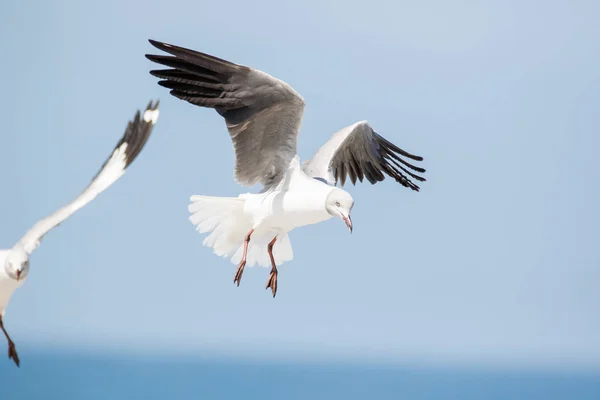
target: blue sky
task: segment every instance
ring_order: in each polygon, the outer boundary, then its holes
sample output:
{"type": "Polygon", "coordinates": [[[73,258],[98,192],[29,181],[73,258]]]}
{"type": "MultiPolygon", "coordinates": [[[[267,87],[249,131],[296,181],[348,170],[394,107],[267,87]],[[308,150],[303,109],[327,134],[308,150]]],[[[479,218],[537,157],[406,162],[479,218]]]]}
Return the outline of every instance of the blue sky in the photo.
{"type": "Polygon", "coordinates": [[[25,2],[7,1],[0,16],[0,109],[2,114],[0,173],[2,180],[0,244],[8,248],[38,220],[70,200],[86,186],[121,135],[128,119],[151,99],[161,99],[161,116],[147,147],[125,176],[95,201],[49,234],[32,257],[32,272],[9,306],[5,322],[16,342],[55,348],[65,346],[101,351],[178,352],[290,359],[325,357],[397,362],[502,365],[600,369],[600,258],[597,246],[600,223],[600,169],[597,165],[600,92],[600,4],[592,1],[423,2],[347,1],[259,2],[106,1],[89,3],[50,1],[32,7],[25,2]],[[169,96],[147,72],[154,67],[143,55],[154,51],[147,38],[185,46],[266,71],[294,86],[308,102],[298,144],[300,156],[306,159],[337,130],[365,118],[380,134],[408,151],[424,156],[428,180],[416,194],[390,181],[347,188],[355,198],[353,235],[337,220],[294,231],[290,235],[296,259],[281,268],[277,299],[264,290],[269,270],[249,269],[239,289],[232,284],[235,265],[212,254],[188,220],[187,204],[190,194],[234,196],[245,190],[233,181],[233,151],[223,122],[214,111],[199,109],[169,96]]]}

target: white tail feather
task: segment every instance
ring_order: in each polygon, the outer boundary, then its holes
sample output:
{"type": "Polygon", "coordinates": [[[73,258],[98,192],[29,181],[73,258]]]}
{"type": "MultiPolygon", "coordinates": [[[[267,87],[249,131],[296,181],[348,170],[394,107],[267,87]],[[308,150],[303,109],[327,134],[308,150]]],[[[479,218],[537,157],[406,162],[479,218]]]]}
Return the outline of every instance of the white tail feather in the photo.
{"type": "MultiPolygon", "coordinates": [[[[196,230],[201,233],[210,233],[203,242],[205,246],[213,248],[215,254],[231,259],[232,263],[237,264],[242,260],[244,239],[253,226],[253,221],[244,211],[244,205],[245,199],[240,197],[236,198],[201,196],[193,196],[190,198],[191,204],[187,207],[191,215],[189,219],[196,226],[196,230]]],[[[252,236],[248,247],[247,266],[260,265],[266,267],[271,267],[270,258],[267,251],[268,244],[278,232],[255,232],[252,236]]],[[[279,235],[273,249],[273,253],[276,264],[280,265],[293,259],[293,251],[287,233],[279,235]]]]}

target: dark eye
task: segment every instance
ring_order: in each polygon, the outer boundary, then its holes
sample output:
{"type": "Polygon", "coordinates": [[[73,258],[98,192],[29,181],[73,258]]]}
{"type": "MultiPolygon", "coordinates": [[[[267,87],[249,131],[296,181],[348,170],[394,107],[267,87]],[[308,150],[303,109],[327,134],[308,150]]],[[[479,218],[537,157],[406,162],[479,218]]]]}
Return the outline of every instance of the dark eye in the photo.
{"type": "Polygon", "coordinates": [[[341,206],[340,202],[336,201],[335,204],[335,206],[340,207],[341,206]]]}

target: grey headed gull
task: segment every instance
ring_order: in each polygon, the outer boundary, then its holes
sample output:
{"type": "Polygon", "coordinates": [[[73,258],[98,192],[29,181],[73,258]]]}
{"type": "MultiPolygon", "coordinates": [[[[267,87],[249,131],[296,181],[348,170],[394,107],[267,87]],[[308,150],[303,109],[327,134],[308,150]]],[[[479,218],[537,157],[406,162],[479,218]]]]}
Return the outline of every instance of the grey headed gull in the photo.
{"type": "Polygon", "coordinates": [[[101,168],[84,191],[71,202],[54,213],[38,222],[10,249],[0,251],[0,315],[0,327],[8,342],[8,355],[19,367],[20,361],[15,346],[4,326],[3,319],[7,307],[13,292],[24,283],[29,273],[29,258],[31,254],[39,245],[42,238],[53,228],[59,225],[78,210],[90,202],[119,179],[124,174],[126,169],[134,160],[142,150],[151,133],[159,115],[158,104],[151,101],[142,115],[138,110],[133,119],[127,125],[125,133],[101,168]]]}
{"type": "Polygon", "coordinates": [[[339,217],[352,233],[353,226],[350,213],[355,201],[348,192],[336,187],[337,183],[344,185],[348,176],[353,185],[365,178],[372,184],[383,181],[386,174],[402,185],[416,191],[420,188],[411,180],[426,181],[418,173],[425,173],[424,169],[410,163],[403,158],[422,161],[421,157],[406,152],[376,133],[366,121],[357,122],[337,132],[316,153],[313,158],[301,164],[297,152],[297,139],[305,104],[303,98],[288,84],[258,70],[185,48],[150,40],[151,45],[171,55],[145,55],[149,60],[170,68],[150,71],[152,75],[161,79],[158,84],[169,89],[171,94],[194,105],[215,109],[224,119],[235,150],[235,179],[240,185],[251,186],[260,182],[264,187],[262,192],[241,194],[236,198],[192,196],[189,204],[190,219],[200,233],[211,233],[204,239],[204,245],[212,247],[217,255],[231,258],[233,264],[239,264],[233,281],[239,286],[245,265],[272,266],[266,286],[275,298],[277,290],[277,266],[293,258],[293,251],[287,234],[295,228],[339,217]]]}

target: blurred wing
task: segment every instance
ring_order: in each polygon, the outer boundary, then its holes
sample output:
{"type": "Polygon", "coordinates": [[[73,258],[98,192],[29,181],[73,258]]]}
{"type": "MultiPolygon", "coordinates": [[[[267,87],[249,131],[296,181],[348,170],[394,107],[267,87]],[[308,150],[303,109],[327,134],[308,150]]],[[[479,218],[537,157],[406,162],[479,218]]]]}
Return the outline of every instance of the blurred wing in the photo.
{"type": "Polygon", "coordinates": [[[70,203],[44,219],[37,222],[18,243],[29,254],[39,246],[40,241],[46,233],[91,201],[115,182],[124,174],[126,169],[134,160],[141,151],[149,137],[157,120],[159,112],[157,103],[149,103],[143,115],[138,110],[133,120],[129,121],[124,135],[118,143],[112,153],[84,191],[70,203]]]}
{"type": "Polygon", "coordinates": [[[149,71],[152,75],[160,78],[159,85],[169,88],[172,95],[195,105],[215,109],[224,119],[233,143],[236,157],[235,177],[239,184],[251,186],[259,182],[268,187],[281,179],[291,160],[296,154],[297,137],[304,110],[304,99],[288,84],[261,71],[220,59],[210,55],[164,43],[150,40],[151,45],[174,56],[146,55],[149,60],[172,68],[168,69],[149,71]]]}
{"type": "Polygon", "coordinates": [[[404,186],[416,191],[420,189],[410,178],[421,182],[426,180],[407,169],[424,174],[425,169],[412,165],[401,157],[408,158],[417,161],[423,161],[422,157],[413,155],[399,148],[376,133],[366,121],[361,121],[345,128],[334,134],[315,154],[312,159],[303,164],[303,170],[310,176],[323,179],[333,186],[339,181],[343,187],[347,174],[354,185],[358,179],[362,182],[365,177],[372,185],[385,179],[384,173],[391,177],[404,186]]]}

